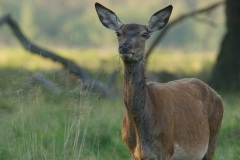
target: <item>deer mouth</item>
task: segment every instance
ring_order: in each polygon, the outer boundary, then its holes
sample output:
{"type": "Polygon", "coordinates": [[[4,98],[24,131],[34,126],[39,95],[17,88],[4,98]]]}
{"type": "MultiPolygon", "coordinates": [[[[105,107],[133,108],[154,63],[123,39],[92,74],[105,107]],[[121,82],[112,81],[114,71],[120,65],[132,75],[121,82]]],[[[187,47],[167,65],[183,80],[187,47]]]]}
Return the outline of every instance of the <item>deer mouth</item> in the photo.
{"type": "Polygon", "coordinates": [[[121,54],[120,52],[120,56],[125,59],[131,59],[133,55],[132,53],[125,53],[121,54]]]}
{"type": "Polygon", "coordinates": [[[133,61],[133,54],[131,53],[120,53],[120,55],[121,59],[125,62],[129,62],[133,61]]]}

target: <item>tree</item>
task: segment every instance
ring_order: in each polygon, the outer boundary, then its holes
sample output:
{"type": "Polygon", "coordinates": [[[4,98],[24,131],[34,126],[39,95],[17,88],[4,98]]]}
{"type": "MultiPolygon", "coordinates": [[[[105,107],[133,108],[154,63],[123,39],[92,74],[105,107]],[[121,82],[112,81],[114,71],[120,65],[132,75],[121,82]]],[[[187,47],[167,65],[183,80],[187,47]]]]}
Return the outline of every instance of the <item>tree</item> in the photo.
{"type": "Polygon", "coordinates": [[[239,21],[240,13],[240,1],[238,0],[226,0],[226,8],[225,12],[226,16],[226,28],[227,30],[225,35],[222,41],[219,54],[217,58],[217,61],[213,69],[212,76],[210,80],[210,85],[217,89],[220,89],[233,91],[240,90],[240,19],[239,21]]]}

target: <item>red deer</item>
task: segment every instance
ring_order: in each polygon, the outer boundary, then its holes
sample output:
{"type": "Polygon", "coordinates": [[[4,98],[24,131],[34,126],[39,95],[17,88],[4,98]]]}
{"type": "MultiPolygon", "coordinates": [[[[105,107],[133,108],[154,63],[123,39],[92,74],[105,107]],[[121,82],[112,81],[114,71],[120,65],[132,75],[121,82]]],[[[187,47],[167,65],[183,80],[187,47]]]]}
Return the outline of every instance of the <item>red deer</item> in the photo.
{"type": "Polygon", "coordinates": [[[104,26],[115,31],[118,38],[119,46],[118,50],[124,65],[124,101],[126,108],[122,125],[122,138],[135,160],[212,160],[216,146],[223,115],[223,106],[222,101],[219,95],[205,83],[197,79],[192,78],[176,80],[166,83],[146,82],[144,71],[144,65],[145,57],[144,50],[146,41],[152,32],[162,29],[167,23],[172,11],[171,5],[153,14],[147,25],[129,24],[123,24],[118,18],[115,13],[98,3],[95,6],[99,19],[104,26]]]}

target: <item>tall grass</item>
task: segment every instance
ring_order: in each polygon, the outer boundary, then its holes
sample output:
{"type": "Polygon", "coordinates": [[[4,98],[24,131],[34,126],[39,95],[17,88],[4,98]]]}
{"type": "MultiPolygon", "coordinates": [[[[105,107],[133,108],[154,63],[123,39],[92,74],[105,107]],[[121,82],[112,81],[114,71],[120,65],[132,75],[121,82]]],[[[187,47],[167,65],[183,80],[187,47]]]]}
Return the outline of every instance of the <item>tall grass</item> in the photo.
{"type": "MultiPolygon", "coordinates": [[[[0,154],[1,159],[37,160],[42,159],[61,159],[65,160],[69,159],[81,159],[84,151],[85,140],[88,129],[88,118],[91,112],[91,107],[88,103],[86,95],[81,92],[79,94],[75,93],[67,93],[60,95],[45,95],[41,89],[37,87],[30,93],[25,94],[21,93],[12,97],[5,97],[8,99],[12,98],[11,104],[7,104],[3,98],[1,101],[10,106],[14,105],[15,110],[8,114],[1,116],[1,120],[4,124],[0,126],[2,128],[0,133],[1,137],[0,154]]],[[[1,111],[7,110],[7,109],[0,106],[1,111]]]]}

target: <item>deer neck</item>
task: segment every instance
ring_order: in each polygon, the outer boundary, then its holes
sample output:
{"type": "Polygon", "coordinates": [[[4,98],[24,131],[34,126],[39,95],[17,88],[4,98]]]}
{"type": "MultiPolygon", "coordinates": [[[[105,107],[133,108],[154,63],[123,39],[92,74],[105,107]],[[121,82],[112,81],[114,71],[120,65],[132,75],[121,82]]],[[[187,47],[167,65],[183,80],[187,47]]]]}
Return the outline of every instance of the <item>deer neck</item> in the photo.
{"type": "Polygon", "coordinates": [[[146,104],[147,104],[147,87],[145,79],[144,68],[144,60],[140,60],[142,61],[131,63],[125,63],[124,66],[124,101],[127,111],[129,118],[135,122],[136,126],[141,125],[146,125],[145,123],[149,116],[150,111],[146,104]]]}

